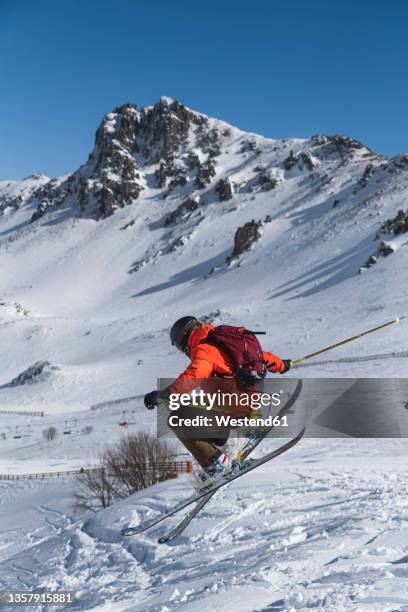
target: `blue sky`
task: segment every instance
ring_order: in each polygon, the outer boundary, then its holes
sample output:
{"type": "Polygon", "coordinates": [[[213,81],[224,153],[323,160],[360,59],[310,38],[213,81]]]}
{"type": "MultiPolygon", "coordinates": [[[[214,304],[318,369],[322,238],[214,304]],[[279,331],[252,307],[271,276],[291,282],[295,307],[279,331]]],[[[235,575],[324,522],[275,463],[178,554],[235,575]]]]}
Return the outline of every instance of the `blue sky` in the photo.
{"type": "Polygon", "coordinates": [[[250,0],[158,0],[148,3],[136,0],[0,0],[0,179],[18,179],[36,170],[53,177],[73,171],[85,160],[93,145],[94,133],[103,115],[117,105],[131,100],[139,106],[157,102],[161,94],[171,96],[200,111],[227,121],[244,129],[275,138],[308,137],[316,133],[343,133],[357,138],[384,155],[395,155],[408,150],[408,35],[408,3],[403,0],[384,1],[250,0]]]}

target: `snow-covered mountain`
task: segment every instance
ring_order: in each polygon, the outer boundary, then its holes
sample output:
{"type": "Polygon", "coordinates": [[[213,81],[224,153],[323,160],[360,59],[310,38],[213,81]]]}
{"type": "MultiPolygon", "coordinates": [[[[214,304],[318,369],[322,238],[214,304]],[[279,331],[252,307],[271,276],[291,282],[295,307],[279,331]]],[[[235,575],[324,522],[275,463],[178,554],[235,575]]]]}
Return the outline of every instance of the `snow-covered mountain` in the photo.
{"type": "MultiPolygon", "coordinates": [[[[408,178],[408,156],[389,159],[379,156],[348,136],[315,136],[309,140],[275,141],[248,133],[191,110],[168,98],[162,98],[157,105],[139,110],[129,103],[106,115],[96,133],[95,146],[86,163],[70,176],[52,179],[36,174],[20,183],[0,183],[0,259],[3,302],[19,304],[32,314],[14,319],[8,310],[6,330],[12,330],[13,344],[21,344],[17,360],[8,352],[2,382],[6,383],[34,360],[50,358],[68,366],[95,364],[91,338],[78,342],[66,340],[67,334],[100,333],[105,339],[98,353],[96,370],[104,363],[111,367],[113,357],[126,363],[144,332],[161,339],[173,318],[188,311],[203,316],[220,313],[219,319],[267,326],[276,350],[296,357],[300,348],[316,348],[328,325],[336,338],[406,309],[406,285],[403,281],[406,254],[404,232],[408,226],[405,215],[408,178]],[[28,344],[23,328],[32,325],[36,330],[28,344]]],[[[127,377],[115,361],[115,380],[128,388],[127,377]]],[[[155,363],[154,372],[165,376],[165,360],[155,363]]],[[[401,336],[401,330],[387,335],[395,344],[401,336]]],[[[143,369],[142,378],[151,385],[154,377],[143,369]]]]}
{"type": "MultiPolygon", "coordinates": [[[[45,411],[46,417],[0,416],[0,473],[65,469],[90,463],[109,441],[114,441],[123,433],[118,424],[123,410],[133,411],[134,428],[155,429],[155,416],[142,408],[142,394],[155,387],[157,377],[175,376],[185,365],[185,358],[173,350],[168,341],[168,328],[177,317],[191,313],[204,319],[268,330],[265,348],[292,359],[407,312],[408,284],[408,155],[385,159],[350,137],[317,135],[309,139],[272,140],[248,133],[194,111],[167,97],[156,105],[139,110],[129,103],[106,115],[96,132],[95,145],[87,161],[71,175],[50,179],[37,173],[19,182],[0,182],[0,408],[4,411],[45,411]],[[76,434],[53,443],[43,439],[41,430],[51,424],[61,431],[74,421],[76,434]],[[92,411],[91,405],[128,397],[137,398],[92,411]]],[[[407,326],[404,322],[331,353],[327,360],[383,354],[382,360],[324,363],[324,359],[290,372],[289,376],[405,376],[407,359],[392,356],[406,352],[407,326]]],[[[48,507],[60,512],[56,485],[4,486],[9,535],[16,506],[21,505],[21,520],[16,529],[45,536],[41,526],[52,521],[58,534],[59,520],[51,521],[48,510],[33,517],[28,511],[31,495],[44,495],[48,507]]],[[[13,546],[18,540],[20,552],[29,542],[3,534],[6,544],[0,560],[0,584],[15,588],[31,579],[14,570],[22,560],[14,558],[13,546]]],[[[130,552],[140,567],[140,584],[150,588],[146,572],[154,570],[155,555],[178,554],[157,549],[134,546],[130,552]]],[[[241,537],[215,533],[202,545],[208,549],[229,541],[236,555],[247,546],[241,537]]],[[[72,535],[71,548],[78,557],[92,546],[86,531],[72,535]]],[[[112,547],[92,548],[93,554],[128,555],[128,549],[111,541],[112,547]]],[[[283,584],[283,576],[268,571],[263,586],[283,584]]],[[[65,499],[61,529],[69,524],[66,485],[58,489],[65,499]]],[[[133,590],[115,575],[117,598],[122,586],[129,601],[133,590]]],[[[47,557],[52,541],[37,548],[39,563],[47,557]]],[[[55,584],[44,573],[29,567],[41,584],[55,584]]],[[[252,501],[242,501],[244,514],[257,508],[257,492],[252,501]]],[[[316,452],[317,441],[304,441],[305,457],[316,452]]],[[[287,532],[288,547],[305,537],[287,532]]],[[[101,580],[95,586],[98,590],[107,576],[100,564],[101,580]]],[[[233,589],[235,583],[230,575],[224,590],[233,589]]],[[[275,601],[268,592],[259,605],[275,601]]],[[[173,595],[181,609],[183,595],[173,595]]],[[[274,538],[261,528],[262,538],[274,538]]]]}

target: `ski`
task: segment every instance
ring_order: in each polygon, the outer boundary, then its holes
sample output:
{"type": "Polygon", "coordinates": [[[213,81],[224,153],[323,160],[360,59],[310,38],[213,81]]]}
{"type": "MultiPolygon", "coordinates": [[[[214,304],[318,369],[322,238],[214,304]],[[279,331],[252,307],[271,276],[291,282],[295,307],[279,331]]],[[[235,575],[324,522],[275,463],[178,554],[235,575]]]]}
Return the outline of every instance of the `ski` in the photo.
{"type": "Polygon", "coordinates": [[[141,533],[154,526],[187,507],[191,504],[218,490],[222,487],[232,482],[285,452],[297,444],[304,434],[306,428],[303,428],[295,437],[273,451],[256,460],[249,466],[238,473],[226,475],[223,479],[208,490],[197,495],[194,495],[181,502],[166,513],[139,526],[125,528],[121,530],[121,535],[128,536],[141,533]]]}
{"type": "MultiPolygon", "coordinates": [[[[202,509],[210,500],[215,493],[215,491],[208,494],[197,502],[194,508],[192,508],[180,522],[166,535],[159,538],[157,543],[167,543],[178,537],[183,532],[202,509]]],[[[299,380],[294,392],[282,409],[278,412],[277,416],[282,416],[287,413],[297,400],[300,395],[302,388],[302,381],[299,380]]],[[[271,427],[261,433],[252,447],[242,454],[241,460],[245,460],[273,428],[271,427]]]]}

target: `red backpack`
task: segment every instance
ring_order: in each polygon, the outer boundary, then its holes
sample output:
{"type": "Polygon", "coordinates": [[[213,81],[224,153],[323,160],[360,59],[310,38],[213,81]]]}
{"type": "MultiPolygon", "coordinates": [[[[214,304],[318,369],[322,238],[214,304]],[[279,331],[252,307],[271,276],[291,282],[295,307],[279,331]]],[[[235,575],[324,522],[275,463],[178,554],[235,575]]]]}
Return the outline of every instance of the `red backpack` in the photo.
{"type": "Polygon", "coordinates": [[[208,343],[216,346],[222,350],[229,358],[232,362],[234,367],[234,373],[237,381],[238,387],[243,388],[260,381],[264,379],[267,373],[266,361],[263,358],[263,350],[255,334],[264,334],[267,332],[253,332],[248,330],[243,327],[237,327],[225,325],[221,325],[214,328],[201,343],[208,343]]]}

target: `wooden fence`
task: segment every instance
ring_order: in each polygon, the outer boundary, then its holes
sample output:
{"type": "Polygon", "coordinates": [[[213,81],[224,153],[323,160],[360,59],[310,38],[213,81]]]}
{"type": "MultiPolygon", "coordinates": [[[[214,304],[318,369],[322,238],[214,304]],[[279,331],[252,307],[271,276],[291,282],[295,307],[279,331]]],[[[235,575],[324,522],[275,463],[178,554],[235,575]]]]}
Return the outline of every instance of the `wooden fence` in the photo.
{"type": "Polygon", "coordinates": [[[132,396],[120,398],[115,399],[106,401],[91,405],[89,410],[95,410],[108,407],[130,402],[140,398],[144,396],[140,395],[135,395],[137,396],[132,396]]]}
{"type": "Polygon", "coordinates": [[[0,410],[0,414],[16,415],[29,416],[35,417],[36,416],[43,417],[47,414],[43,411],[26,411],[6,410],[0,410]]]}
{"type": "MultiPolygon", "coordinates": [[[[73,475],[96,472],[107,468],[107,466],[100,465],[102,466],[88,467],[83,467],[73,470],[69,470],[54,472],[50,472],[26,474],[0,474],[0,480],[28,480],[54,478],[58,478],[73,475]]],[[[116,467],[123,469],[132,468],[139,468],[165,471],[176,474],[179,473],[192,473],[192,460],[187,460],[185,461],[179,461],[167,462],[159,464],[153,464],[150,466],[146,464],[142,466],[138,465],[124,464],[116,467]]]]}

